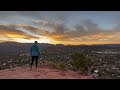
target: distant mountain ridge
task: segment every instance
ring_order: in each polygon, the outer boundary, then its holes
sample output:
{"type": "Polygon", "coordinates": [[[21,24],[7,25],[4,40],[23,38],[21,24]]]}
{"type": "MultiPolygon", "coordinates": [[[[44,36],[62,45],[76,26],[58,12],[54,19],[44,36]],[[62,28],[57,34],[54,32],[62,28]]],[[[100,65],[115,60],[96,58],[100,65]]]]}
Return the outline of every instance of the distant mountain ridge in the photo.
{"type": "MultiPolygon", "coordinates": [[[[2,42],[4,43],[0,43],[0,55],[14,54],[18,54],[24,52],[29,52],[30,48],[33,44],[34,43],[24,43],[10,42],[2,42]]],[[[84,47],[82,48],[87,47],[105,47],[112,48],[116,48],[120,47],[120,44],[105,44],[101,45],[100,44],[96,45],[68,45],[66,46],[71,46],[84,47]]],[[[64,47],[64,45],[62,44],[55,44],[57,45],[44,43],[39,43],[38,45],[40,48],[42,50],[49,47],[53,46],[57,46],[59,48],[60,47],[64,47]]]]}
{"type": "MultiPolygon", "coordinates": [[[[6,53],[6,55],[14,53],[12,54],[18,54],[22,52],[29,52],[30,48],[33,44],[34,43],[24,43],[10,42],[2,42],[4,43],[0,43],[0,55],[5,55],[6,53]]],[[[39,46],[41,50],[45,48],[49,47],[53,44],[44,44],[42,43],[37,45],[39,46]]]]}

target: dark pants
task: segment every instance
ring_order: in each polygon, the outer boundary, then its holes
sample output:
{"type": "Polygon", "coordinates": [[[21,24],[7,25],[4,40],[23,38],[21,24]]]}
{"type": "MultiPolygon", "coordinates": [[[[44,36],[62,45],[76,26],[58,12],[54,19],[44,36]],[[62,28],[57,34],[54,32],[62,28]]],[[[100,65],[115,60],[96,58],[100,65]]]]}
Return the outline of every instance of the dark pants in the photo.
{"type": "Polygon", "coordinates": [[[36,67],[37,69],[38,61],[38,56],[32,56],[31,68],[33,64],[34,62],[35,60],[36,62],[36,67]]]}

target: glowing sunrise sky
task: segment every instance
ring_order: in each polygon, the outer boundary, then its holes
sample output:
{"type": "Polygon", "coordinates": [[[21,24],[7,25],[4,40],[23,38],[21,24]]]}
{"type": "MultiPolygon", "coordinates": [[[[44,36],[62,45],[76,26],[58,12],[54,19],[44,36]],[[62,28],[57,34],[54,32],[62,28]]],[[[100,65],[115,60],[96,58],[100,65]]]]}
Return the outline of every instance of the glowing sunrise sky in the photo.
{"type": "Polygon", "coordinates": [[[24,43],[32,43],[36,40],[40,43],[63,44],[70,44],[74,45],[85,44],[119,44],[120,42],[120,11],[0,11],[0,42],[12,41],[24,43]]]}

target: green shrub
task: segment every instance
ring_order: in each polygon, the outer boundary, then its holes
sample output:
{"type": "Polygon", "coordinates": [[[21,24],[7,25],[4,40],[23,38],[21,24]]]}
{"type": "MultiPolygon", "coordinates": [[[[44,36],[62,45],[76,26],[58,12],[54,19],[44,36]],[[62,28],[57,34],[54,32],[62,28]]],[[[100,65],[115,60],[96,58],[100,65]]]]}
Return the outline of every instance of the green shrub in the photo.
{"type": "Polygon", "coordinates": [[[86,54],[78,52],[74,52],[69,56],[71,56],[71,60],[70,63],[75,70],[80,70],[85,71],[83,70],[89,69],[87,68],[93,64],[93,62],[91,60],[86,54]]]}
{"type": "Polygon", "coordinates": [[[58,63],[58,68],[63,70],[64,68],[65,70],[66,65],[64,63],[60,63],[59,65],[58,63]]]}

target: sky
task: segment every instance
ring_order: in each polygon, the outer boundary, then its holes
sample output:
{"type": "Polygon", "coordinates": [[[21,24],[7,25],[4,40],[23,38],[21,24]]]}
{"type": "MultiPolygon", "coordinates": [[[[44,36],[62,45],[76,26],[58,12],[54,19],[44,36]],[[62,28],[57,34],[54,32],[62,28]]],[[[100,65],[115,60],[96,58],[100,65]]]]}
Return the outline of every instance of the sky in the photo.
{"type": "Polygon", "coordinates": [[[23,43],[34,43],[37,39],[38,43],[62,44],[68,45],[79,45],[84,44],[88,45],[95,44],[120,44],[120,11],[0,11],[0,42],[5,42],[12,41],[23,43]]]}

